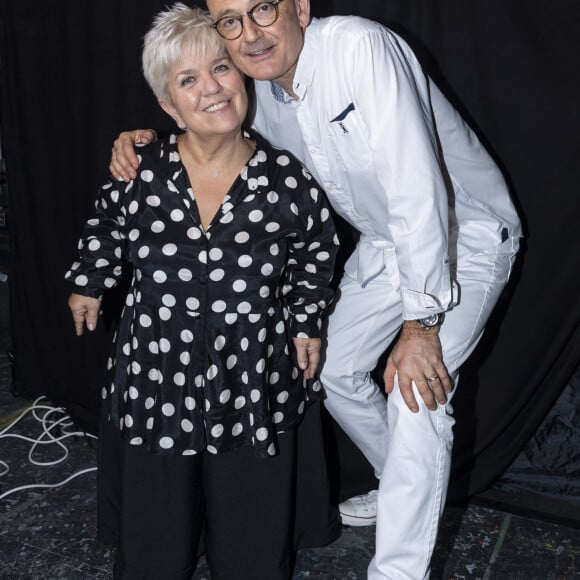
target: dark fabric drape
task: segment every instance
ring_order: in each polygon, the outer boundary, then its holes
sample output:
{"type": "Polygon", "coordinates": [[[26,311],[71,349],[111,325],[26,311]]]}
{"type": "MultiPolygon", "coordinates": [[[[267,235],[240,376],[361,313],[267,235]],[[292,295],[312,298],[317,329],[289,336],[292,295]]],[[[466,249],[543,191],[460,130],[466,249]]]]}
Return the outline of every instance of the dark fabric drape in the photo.
{"type": "Polygon", "coordinates": [[[9,196],[10,264],[10,294],[14,364],[14,389],[17,394],[34,396],[43,395],[68,406],[88,427],[95,428],[100,399],[100,385],[118,303],[114,294],[105,301],[103,321],[95,334],[78,339],[74,335],[66,303],[70,289],[63,280],[63,274],[75,256],[76,241],[93,202],[98,186],[105,180],[112,141],[121,129],[139,126],[144,121],[159,127],[165,120],[142,76],[140,68],[140,40],[150,24],[152,14],[166,6],[164,2],[143,0],[132,2],[55,2],[24,4],[10,0],[1,3],[2,47],[2,85],[0,117],[3,149],[6,159],[9,196]]]}
{"type": "MultiPolygon", "coordinates": [[[[493,316],[483,342],[463,370],[461,387],[454,402],[457,424],[451,496],[456,499],[484,489],[507,468],[546,416],[580,362],[580,302],[577,287],[580,269],[579,179],[580,139],[579,5],[571,0],[549,3],[538,0],[484,1],[339,0],[312,3],[315,14],[347,13],[370,17],[392,26],[411,43],[432,75],[473,126],[505,172],[525,226],[526,238],[513,278],[493,316]]],[[[75,339],[66,301],[69,292],[62,275],[74,256],[75,243],[95,193],[106,173],[112,139],[123,129],[148,126],[163,130],[170,126],[141,77],[139,44],[153,14],[167,5],[165,1],[144,0],[24,3],[5,0],[0,4],[1,46],[0,122],[2,146],[7,166],[11,247],[10,281],[15,391],[26,396],[45,395],[68,406],[81,422],[96,424],[102,366],[118,301],[113,295],[104,306],[104,322],[93,336],[75,339]]]]}

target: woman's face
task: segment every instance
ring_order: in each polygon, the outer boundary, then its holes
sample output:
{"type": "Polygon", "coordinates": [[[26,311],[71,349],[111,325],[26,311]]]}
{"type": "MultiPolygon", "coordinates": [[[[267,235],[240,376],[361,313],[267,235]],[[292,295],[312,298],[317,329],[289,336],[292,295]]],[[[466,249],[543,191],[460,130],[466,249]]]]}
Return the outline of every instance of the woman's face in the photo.
{"type": "Polygon", "coordinates": [[[209,51],[204,55],[194,54],[187,48],[183,50],[181,59],[170,70],[168,85],[169,100],[160,100],[160,105],[176,122],[179,127],[201,138],[209,138],[220,135],[237,134],[246,115],[248,104],[248,100],[242,75],[234,65],[225,51],[218,53],[209,51]]]}

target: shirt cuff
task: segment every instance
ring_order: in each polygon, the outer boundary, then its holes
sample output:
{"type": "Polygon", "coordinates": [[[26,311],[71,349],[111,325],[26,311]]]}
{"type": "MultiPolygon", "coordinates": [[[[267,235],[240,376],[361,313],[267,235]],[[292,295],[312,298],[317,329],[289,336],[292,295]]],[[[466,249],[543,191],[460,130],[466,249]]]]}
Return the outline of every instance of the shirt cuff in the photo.
{"type": "Polygon", "coordinates": [[[424,318],[431,315],[447,311],[452,308],[457,304],[458,292],[458,288],[455,282],[452,282],[447,290],[441,293],[439,297],[407,289],[402,289],[401,293],[403,305],[403,318],[406,320],[414,320],[424,318]]]}

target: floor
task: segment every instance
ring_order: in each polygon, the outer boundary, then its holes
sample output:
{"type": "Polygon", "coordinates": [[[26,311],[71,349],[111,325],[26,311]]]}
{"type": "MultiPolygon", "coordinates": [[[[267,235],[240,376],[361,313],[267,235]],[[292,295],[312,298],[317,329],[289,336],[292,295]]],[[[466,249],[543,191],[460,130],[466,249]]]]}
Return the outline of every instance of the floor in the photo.
{"type": "MultiPolygon", "coordinates": [[[[38,401],[35,412],[30,411],[33,402],[13,397],[10,391],[10,338],[7,302],[9,274],[8,279],[0,282],[0,580],[105,580],[111,578],[112,552],[98,546],[95,540],[96,521],[95,516],[95,442],[81,433],[75,435],[75,426],[66,422],[66,412],[53,409],[47,400],[38,401]],[[58,443],[33,445],[41,435],[44,442],[43,429],[49,429],[54,438],[65,437],[58,443]],[[28,436],[29,440],[19,439],[14,435],[28,436]],[[27,487],[37,483],[48,487],[27,487]],[[23,413],[22,419],[12,424],[23,413]]],[[[433,560],[432,579],[567,580],[580,577],[580,524],[575,527],[574,518],[548,519],[539,517],[533,501],[525,506],[506,506],[500,495],[491,493],[475,500],[464,508],[448,507],[443,518],[433,560]]],[[[373,553],[374,527],[352,528],[344,527],[340,538],[330,546],[299,552],[294,579],[355,580],[366,578],[366,567],[373,553]]],[[[209,579],[207,569],[202,560],[192,580],[209,579]]]]}

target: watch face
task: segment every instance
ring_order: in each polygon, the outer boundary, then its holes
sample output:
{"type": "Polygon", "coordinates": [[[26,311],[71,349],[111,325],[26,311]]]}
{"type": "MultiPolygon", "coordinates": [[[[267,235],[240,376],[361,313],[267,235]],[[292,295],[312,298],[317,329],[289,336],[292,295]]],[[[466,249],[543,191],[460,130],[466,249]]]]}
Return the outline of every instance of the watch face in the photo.
{"type": "Polygon", "coordinates": [[[440,324],[441,324],[443,317],[441,314],[434,314],[419,320],[420,323],[426,328],[431,328],[440,324]]]}

